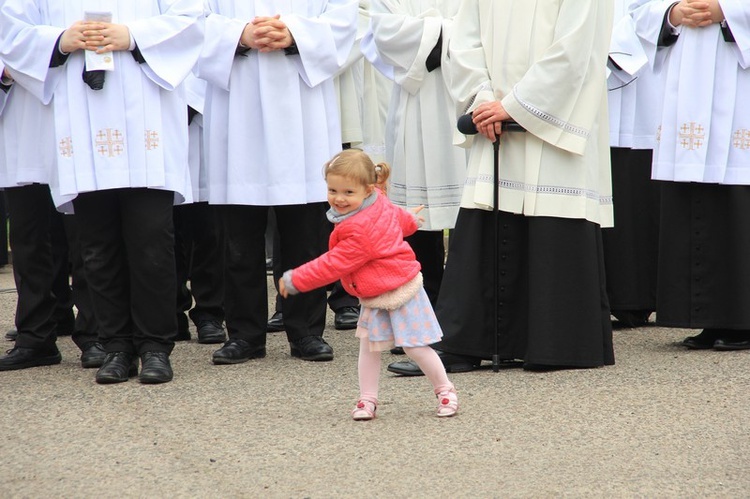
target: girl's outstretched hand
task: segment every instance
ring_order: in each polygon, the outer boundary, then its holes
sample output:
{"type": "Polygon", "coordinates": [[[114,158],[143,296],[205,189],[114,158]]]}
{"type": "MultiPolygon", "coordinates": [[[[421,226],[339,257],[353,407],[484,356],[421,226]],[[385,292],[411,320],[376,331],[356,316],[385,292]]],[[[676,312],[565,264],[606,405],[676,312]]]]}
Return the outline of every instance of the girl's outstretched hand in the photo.
{"type": "Polygon", "coordinates": [[[412,213],[417,221],[419,227],[420,226],[421,227],[425,220],[424,217],[418,215],[418,213],[422,211],[424,209],[424,205],[419,205],[419,206],[411,208],[407,210],[412,213]]]}
{"type": "Polygon", "coordinates": [[[284,298],[287,298],[289,293],[286,289],[283,278],[279,280],[278,286],[279,290],[279,294],[284,298]]]}

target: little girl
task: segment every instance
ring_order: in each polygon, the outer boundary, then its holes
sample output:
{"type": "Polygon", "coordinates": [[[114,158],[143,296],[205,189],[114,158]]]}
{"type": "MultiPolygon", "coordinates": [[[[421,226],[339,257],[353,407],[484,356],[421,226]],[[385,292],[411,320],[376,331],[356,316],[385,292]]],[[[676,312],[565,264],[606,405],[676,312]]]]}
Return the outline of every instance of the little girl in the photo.
{"type": "Polygon", "coordinates": [[[340,279],[346,291],[359,298],[362,306],[356,334],[360,341],[358,367],[360,398],[351,413],[353,420],[372,420],[376,415],[380,366],[380,352],[401,345],[406,354],[415,361],[431,382],[438,399],[437,417],[454,416],[458,410],[458,401],[454,385],[449,381],[441,360],[429,345],[440,340],[442,332],[423,287],[419,264],[413,251],[403,238],[415,232],[418,227],[417,213],[422,207],[416,208],[413,213],[392,205],[380,188],[384,187],[390,172],[389,167],[383,163],[376,165],[362,150],[350,149],[342,152],[325,165],[324,174],[328,189],[328,201],[331,207],[326,216],[336,225],[329,239],[329,251],[318,258],[284,274],[279,283],[279,292],[284,296],[312,290],[340,279]]]}

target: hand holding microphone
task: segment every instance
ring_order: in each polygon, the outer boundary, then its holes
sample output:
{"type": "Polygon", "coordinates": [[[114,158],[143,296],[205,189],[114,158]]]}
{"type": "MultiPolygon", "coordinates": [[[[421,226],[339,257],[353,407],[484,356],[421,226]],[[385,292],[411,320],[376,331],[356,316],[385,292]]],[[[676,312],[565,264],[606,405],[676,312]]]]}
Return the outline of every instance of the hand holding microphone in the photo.
{"type": "Polygon", "coordinates": [[[505,110],[500,101],[493,101],[480,104],[472,113],[460,117],[457,125],[460,132],[469,135],[480,133],[493,142],[503,133],[503,123],[512,120],[510,116],[505,110]]]}

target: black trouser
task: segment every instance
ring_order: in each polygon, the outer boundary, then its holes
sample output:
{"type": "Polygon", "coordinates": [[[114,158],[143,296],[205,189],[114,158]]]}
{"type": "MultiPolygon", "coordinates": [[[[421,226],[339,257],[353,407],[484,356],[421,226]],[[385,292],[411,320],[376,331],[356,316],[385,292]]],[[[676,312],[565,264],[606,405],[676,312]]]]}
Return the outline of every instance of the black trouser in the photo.
{"type": "Polygon", "coordinates": [[[174,192],[145,188],[126,188],[82,193],[73,201],[78,221],[85,272],[102,343],[107,352],[125,352],[139,354],[150,351],[171,352],[174,345],[172,338],[176,335],[174,235],[172,216],[174,192]]]}
{"type": "Polygon", "coordinates": [[[436,305],[444,271],[445,257],[444,235],[442,230],[437,231],[418,231],[405,239],[410,245],[416,256],[421,266],[421,271],[423,276],[424,288],[434,308],[435,304],[436,305]]]}
{"type": "MultiPolygon", "coordinates": [[[[227,330],[230,338],[242,339],[256,346],[265,345],[268,311],[267,279],[265,263],[265,236],[269,206],[221,205],[216,208],[222,220],[226,244],[225,265],[225,310],[227,330]]],[[[280,265],[283,270],[292,269],[321,255],[321,243],[322,225],[325,221],[325,202],[301,205],[274,206],[280,240],[280,265]]],[[[309,335],[322,336],[325,324],[325,289],[322,288],[283,299],[282,309],[287,336],[290,342],[309,335]]]]}
{"type": "Polygon", "coordinates": [[[79,236],[77,217],[73,215],[62,215],[67,236],[69,257],[71,270],[72,299],[77,309],[72,337],[73,341],[82,349],[86,343],[98,340],[98,330],[84,269],[79,236]]]}
{"type": "Polygon", "coordinates": [[[190,309],[189,316],[196,325],[199,321],[208,319],[221,321],[224,319],[223,298],[224,248],[220,221],[214,207],[204,202],[174,206],[176,269],[177,267],[177,312],[181,313],[190,309]],[[190,291],[185,285],[190,280],[190,291]],[[190,310],[193,301],[195,306],[190,310]]]}
{"type": "Polygon", "coordinates": [[[53,225],[63,216],[55,210],[48,186],[44,184],[32,184],[19,187],[6,188],[10,226],[9,236],[13,260],[13,270],[18,295],[15,322],[19,333],[16,343],[16,347],[33,348],[51,348],[56,340],[54,316],[57,304],[57,300],[52,290],[58,264],[55,260],[51,236],[53,225]]]}

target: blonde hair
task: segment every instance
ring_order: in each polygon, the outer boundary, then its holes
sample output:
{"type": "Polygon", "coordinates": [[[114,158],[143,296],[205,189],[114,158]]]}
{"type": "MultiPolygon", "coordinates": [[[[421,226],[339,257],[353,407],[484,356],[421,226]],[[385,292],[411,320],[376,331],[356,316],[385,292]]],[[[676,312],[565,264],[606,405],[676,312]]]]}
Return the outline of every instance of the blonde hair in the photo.
{"type": "Polygon", "coordinates": [[[390,167],[385,163],[374,164],[370,157],[360,149],[347,149],[338,154],[324,165],[324,179],[329,175],[338,175],[359,182],[362,186],[368,187],[374,185],[381,189],[383,192],[387,192],[387,181],[390,175],[390,167]]]}

